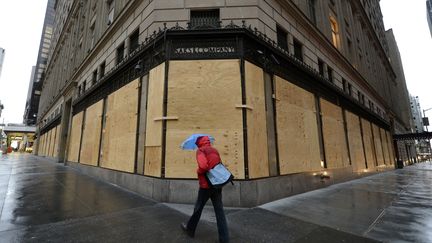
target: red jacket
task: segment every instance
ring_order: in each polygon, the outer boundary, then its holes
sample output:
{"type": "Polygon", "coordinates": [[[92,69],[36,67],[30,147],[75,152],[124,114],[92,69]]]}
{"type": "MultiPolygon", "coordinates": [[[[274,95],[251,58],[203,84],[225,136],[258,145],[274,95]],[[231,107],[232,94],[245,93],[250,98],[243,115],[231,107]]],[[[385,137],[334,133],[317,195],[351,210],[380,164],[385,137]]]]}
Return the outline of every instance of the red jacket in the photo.
{"type": "Polygon", "coordinates": [[[211,169],[221,161],[220,156],[217,150],[211,146],[210,139],[206,136],[198,138],[196,143],[198,147],[198,149],[196,153],[196,157],[198,165],[197,171],[200,188],[204,188],[205,189],[209,188],[209,186],[205,176],[206,172],[211,169]]]}

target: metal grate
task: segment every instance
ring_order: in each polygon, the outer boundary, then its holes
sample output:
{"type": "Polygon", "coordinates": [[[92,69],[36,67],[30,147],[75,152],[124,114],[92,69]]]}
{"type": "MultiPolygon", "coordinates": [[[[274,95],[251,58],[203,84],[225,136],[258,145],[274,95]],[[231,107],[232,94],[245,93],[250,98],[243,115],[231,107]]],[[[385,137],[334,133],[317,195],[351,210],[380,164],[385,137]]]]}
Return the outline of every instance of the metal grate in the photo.
{"type": "Polygon", "coordinates": [[[194,29],[198,27],[203,28],[201,27],[216,28],[220,26],[220,20],[219,9],[215,9],[217,10],[209,10],[191,11],[190,26],[191,29],[194,29]]]}

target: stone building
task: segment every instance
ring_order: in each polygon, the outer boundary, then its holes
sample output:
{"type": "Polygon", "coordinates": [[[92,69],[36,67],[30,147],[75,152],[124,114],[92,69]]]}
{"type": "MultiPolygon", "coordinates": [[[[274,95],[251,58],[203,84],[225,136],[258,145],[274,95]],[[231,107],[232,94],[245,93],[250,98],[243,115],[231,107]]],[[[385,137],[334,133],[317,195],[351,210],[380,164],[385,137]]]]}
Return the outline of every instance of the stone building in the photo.
{"type": "Polygon", "coordinates": [[[55,0],[48,0],[47,5],[40,43],[36,65],[32,67],[32,72],[30,80],[29,85],[25,108],[23,118],[23,123],[32,126],[36,125],[37,116],[39,104],[43,82],[43,76],[47,64],[48,54],[50,48],[53,28],[54,14],[55,14],[54,9],[55,0]]]}
{"type": "Polygon", "coordinates": [[[406,127],[404,114],[393,104],[398,72],[389,60],[389,50],[378,0],[353,1],[333,0],[152,0],[83,0],[75,1],[57,0],[55,7],[56,14],[51,47],[38,114],[39,155],[52,157],[84,172],[161,201],[178,202],[193,202],[197,188],[194,152],[180,150],[179,145],[191,133],[207,133],[213,135],[224,162],[237,178],[235,186],[227,186],[224,192],[225,204],[235,206],[251,206],[369,174],[393,168],[395,159],[392,136],[395,126],[406,127]]]}

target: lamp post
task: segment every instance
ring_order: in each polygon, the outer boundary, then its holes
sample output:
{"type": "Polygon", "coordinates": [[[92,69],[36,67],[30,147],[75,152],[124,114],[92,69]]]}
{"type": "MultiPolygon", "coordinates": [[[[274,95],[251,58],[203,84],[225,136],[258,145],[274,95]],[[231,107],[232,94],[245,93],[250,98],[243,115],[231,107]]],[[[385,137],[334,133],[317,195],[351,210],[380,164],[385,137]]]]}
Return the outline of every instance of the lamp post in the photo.
{"type": "MultiPolygon", "coordinates": [[[[429,121],[427,117],[425,116],[425,112],[431,110],[432,110],[432,108],[427,108],[429,109],[423,109],[423,117],[422,121],[424,126],[426,126],[426,132],[428,132],[429,121]]],[[[428,150],[429,154],[428,159],[430,159],[431,154],[430,139],[428,139],[427,142],[428,150]]]]}

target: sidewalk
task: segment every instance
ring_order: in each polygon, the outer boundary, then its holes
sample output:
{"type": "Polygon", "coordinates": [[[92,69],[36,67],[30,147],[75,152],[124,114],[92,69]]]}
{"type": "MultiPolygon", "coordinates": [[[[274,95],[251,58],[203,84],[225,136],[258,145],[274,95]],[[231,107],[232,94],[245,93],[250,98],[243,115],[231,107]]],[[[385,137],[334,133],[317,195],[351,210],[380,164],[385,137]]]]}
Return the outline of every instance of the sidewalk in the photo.
{"type": "MultiPolygon", "coordinates": [[[[187,220],[193,209],[193,205],[184,205],[159,203],[81,174],[73,169],[36,156],[16,154],[0,156],[0,242],[215,242],[217,238],[217,230],[211,206],[206,207],[194,239],[188,238],[179,227],[180,222],[187,220]]],[[[377,241],[396,242],[432,242],[432,211],[429,205],[432,198],[432,164],[426,163],[384,173],[287,198],[250,209],[234,208],[225,208],[232,242],[373,242],[377,241]]]]}

